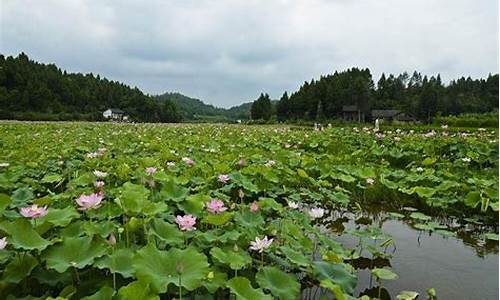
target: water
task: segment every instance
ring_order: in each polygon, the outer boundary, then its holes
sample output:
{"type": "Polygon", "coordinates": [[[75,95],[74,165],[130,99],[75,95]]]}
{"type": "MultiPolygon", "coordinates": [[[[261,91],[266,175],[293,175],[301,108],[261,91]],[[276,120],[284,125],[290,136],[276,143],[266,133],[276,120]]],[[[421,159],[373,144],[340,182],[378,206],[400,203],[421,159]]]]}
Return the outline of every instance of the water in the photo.
{"type": "MultiPolygon", "coordinates": [[[[426,299],[426,290],[431,287],[436,288],[438,299],[479,299],[483,300],[494,299],[499,299],[498,284],[499,280],[498,267],[498,243],[494,241],[480,242],[474,235],[474,229],[470,230],[470,226],[459,232],[457,237],[444,237],[440,235],[416,230],[402,220],[378,220],[377,225],[381,227],[384,232],[392,236],[395,241],[396,248],[390,261],[391,269],[401,277],[395,281],[386,281],[384,284],[393,300],[400,291],[405,290],[420,292],[420,299],[426,299]]],[[[368,268],[362,268],[357,271],[359,279],[356,291],[357,295],[372,290],[372,296],[376,296],[378,291],[376,282],[370,278],[370,272],[368,268]]],[[[349,247],[355,247],[358,241],[346,235],[336,238],[349,247]]],[[[348,228],[357,226],[351,220],[344,225],[348,228]]]]}

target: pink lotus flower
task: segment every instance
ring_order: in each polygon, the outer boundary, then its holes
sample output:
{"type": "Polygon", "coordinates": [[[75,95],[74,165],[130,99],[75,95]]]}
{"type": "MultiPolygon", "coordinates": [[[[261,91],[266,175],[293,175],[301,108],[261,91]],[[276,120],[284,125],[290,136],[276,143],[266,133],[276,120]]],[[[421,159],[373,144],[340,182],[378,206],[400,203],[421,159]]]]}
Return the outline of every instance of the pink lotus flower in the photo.
{"type": "Polygon", "coordinates": [[[245,159],[241,158],[238,163],[239,166],[242,167],[245,165],[245,159]]]}
{"type": "Polygon", "coordinates": [[[191,166],[195,163],[194,162],[191,158],[187,157],[183,157],[182,160],[183,162],[189,166],[191,166]]]}
{"type": "Polygon", "coordinates": [[[33,206],[25,207],[20,209],[20,214],[25,217],[27,218],[31,218],[35,219],[47,215],[48,211],[47,206],[41,207],[39,207],[35,204],[31,205],[33,206]]]}
{"type": "Polygon", "coordinates": [[[4,237],[0,239],[0,250],[2,250],[6,247],[7,243],[6,237],[4,237]]]}
{"type": "Polygon", "coordinates": [[[255,241],[251,241],[250,243],[251,243],[250,249],[258,252],[261,253],[270,246],[273,241],[273,239],[268,239],[268,237],[266,235],[262,240],[257,237],[256,236],[255,241]]]}
{"type": "Polygon", "coordinates": [[[217,199],[213,199],[207,203],[206,206],[207,210],[211,213],[216,214],[221,213],[227,210],[226,206],[225,208],[224,206],[224,202],[221,200],[217,199]]]}
{"type": "Polygon", "coordinates": [[[94,184],[94,186],[98,189],[102,189],[104,187],[105,183],[104,181],[96,181],[94,184]]]}
{"type": "Polygon", "coordinates": [[[155,167],[149,167],[145,169],[145,171],[148,175],[152,175],[157,172],[157,168],[155,167]]]}
{"type": "Polygon", "coordinates": [[[230,180],[230,179],[229,175],[225,174],[222,174],[218,176],[218,181],[225,184],[226,183],[230,180]]]}
{"type": "Polygon", "coordinates": [[[85,210],[96,209],[100,207],[101,206],[101,202],[104,196],[102,192],[98,192],[100,193],[95,193],[88,195],[81,195],[77,200],[76,198],[76,203],[80,206],[79,210],[85,210]]]}
{"type": "Polygon", "coordinates": [[[250,211],[253,212],[257,212],[259,210],[259,206],[257,202],[256,203],[255,201],[251,203],[250,206],[250,211]]]}
{"type": "Polygon", "coordinates": [[[109,236],[108,235],[107,242],[109,246],[114,247],[116,244],[117,243],[116,238],[114,234],[115,233],[111,233],[109,236]]]}
{"type": "Polygon", "coordinates": [[[183,216],[178,215],[176,218],[176,222],[179,226],[181,230],[185,231],[189,231],[196,230],[196,228],[194,227],[196,223],[196,217],[195,217],[190,214],[183,216]]]}

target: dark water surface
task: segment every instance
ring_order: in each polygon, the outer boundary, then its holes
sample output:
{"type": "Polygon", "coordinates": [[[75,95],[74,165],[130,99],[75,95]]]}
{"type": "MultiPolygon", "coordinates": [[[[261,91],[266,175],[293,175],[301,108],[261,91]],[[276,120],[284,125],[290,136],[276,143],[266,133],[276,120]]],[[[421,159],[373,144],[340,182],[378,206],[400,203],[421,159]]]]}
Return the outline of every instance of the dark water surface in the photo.
{"type": "MultiPolygon", "coordinates": [[[[458,237],[444,237],[438,234],[415,230],[411,225],[400,220],[391,219],[379,223],[384,233],[391,235],[395,242],[396,247],[390,262],[393,271],[399,275],[399,279],[395,281],[388,281],[384,283],[393,299],[397,294],[403,290],[415,291],[420,293],[419,299],[427,299],[426,290],[431,287],[436,289],[438,299],[479,299],[484,300],[499,299],[498,285],[499,279],[498,268],[499,264],[498,249],[498,242],[494,241],[483,242],[459,232],[458,237]]],[[[360,293],[377,285],[375,281],[370,278],[370,269],[358,269],[358,283],[356,293],[360,293]]],[[[353,238],[343,235],[336,239],[349,247],[355,247],[358,241],[353,238]]],[[[347,222],[346,227],[354,226],[352,222],[347,222]]]]}

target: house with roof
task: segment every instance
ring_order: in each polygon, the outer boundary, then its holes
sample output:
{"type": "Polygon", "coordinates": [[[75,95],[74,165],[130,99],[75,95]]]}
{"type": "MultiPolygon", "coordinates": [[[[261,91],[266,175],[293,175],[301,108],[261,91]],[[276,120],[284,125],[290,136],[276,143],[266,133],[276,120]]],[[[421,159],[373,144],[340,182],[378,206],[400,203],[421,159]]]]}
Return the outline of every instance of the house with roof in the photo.
{"type": "Polygon", "coordinates": [[[414,122],[418,120],[410,114],[403,112],[399,110],[372,110],[371,113],[371,118],[374,119],[382,119],[389,122],[395,121],[406,122],[414,122]]]}
{"type": "Polygon", "coordinates": [[[119,121],[128,119],[128,117],[124,111],[120,109],[114,108],[110,108],[103,112],[103,117],[109,120],[119,120],[119,121]]]}
{"type": "Polygon", "coordinates": [[[365,122],[366,117],[365,112],[356,105],[344,105],[342,108],[342,116],[344,121],[357,122],[365,122]]]}

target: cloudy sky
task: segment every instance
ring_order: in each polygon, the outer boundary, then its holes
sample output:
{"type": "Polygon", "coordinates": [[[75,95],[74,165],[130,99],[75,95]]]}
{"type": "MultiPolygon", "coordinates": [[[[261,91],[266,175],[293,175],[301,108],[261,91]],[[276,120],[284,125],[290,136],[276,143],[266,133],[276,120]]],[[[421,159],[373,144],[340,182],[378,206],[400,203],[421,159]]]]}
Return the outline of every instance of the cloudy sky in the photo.
{"type": "Polygon", "coordinates": [[[274,98],[278,98],[285,90],[294,91],[306,80],[354,66],[369,67],[376,81],[382,72],[391,73],[418,70],[426,74],[440,73],[445,81],[464,75],[479,77],[498,72],[498,0],[274,0],[176,0],[127,1],[87,0],[0,0],[0,54],[15,55],[22,51],[37,61],[55,64],[71,72],[91,72],[138,87],[146,93],[156,94],[168,91],[177,91],[215,105],[226,107],[255,99],[260,92],[267,92],[274,98]]]}

